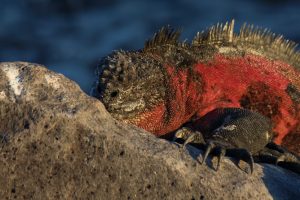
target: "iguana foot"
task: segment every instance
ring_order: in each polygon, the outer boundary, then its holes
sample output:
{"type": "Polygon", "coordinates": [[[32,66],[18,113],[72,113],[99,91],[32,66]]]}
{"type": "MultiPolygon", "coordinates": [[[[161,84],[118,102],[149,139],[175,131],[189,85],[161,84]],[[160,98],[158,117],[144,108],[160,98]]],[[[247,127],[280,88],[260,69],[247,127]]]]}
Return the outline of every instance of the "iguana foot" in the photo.
{"type": "Polygon", "coordinates": [[[207,159],[208,155],[212,154],[218,158],[216,169],[216,171],[220,168],[220,164],[222,160],[225,155],[228,156],[237,158],[243,160],[249,164],[251,174],[253,171],[253,167],[254,163],[253,158],[250,152],[245,149],[233,148],[227,149],[229,148],[225,148],[231,145],[224,142],[210,140],[206,143],[201,133],[197,131],[194,131],[186,127],[183,127],[176,132],[174,136],[173,141],[174,142],[179,139],[183,140],[184,142],[181,148],[185,148],[187,144],[192,144],[190,143],[204,145],[206,146],[204,155],[201,164],[205,163],[207,159]]]}
{"type": "MultiPolygon", "coordinates": [[[[225,155],[226,156],[237,158],[238,160],[242,160],[249,164],[250,168],[250,172],[252,175],[254,166],[254,160],[251,154],[248,150],[240,148],[230,148],[231,144],[224,142],[209,140],[207,143],[203,157],[201,164],[205,163],[207,159],[208,155],[212,154],[212,155],[217,157],[217,162],[216,171],[220,168],[220,164],[225,155]]],[[[184,147],[188,144],[190,143],[194,143],[196,144],[200,142],[198,141],[201,141],[202,145],[204,140],[202,134],[199,132],[195,132],[189,134],[182,147],[184,147]]]]}
{"type": "Polygon", "coordinates": [[[174,136],[172,141],[174,142],[179,139],[183,140],[184,142],[184,146],[185,148],[186,144],[190,143],[205,144],[205,141],[201,133],[197,131],[194,131],[189,128],[185,127],[183,127],[177,131],[176,132],[174,136]]]}

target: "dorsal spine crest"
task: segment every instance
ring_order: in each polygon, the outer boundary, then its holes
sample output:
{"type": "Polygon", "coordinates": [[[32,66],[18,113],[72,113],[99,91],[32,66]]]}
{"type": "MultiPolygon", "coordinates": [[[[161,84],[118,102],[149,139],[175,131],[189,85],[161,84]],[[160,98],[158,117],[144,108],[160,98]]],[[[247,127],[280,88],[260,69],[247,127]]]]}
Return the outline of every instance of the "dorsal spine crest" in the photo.
{"type": "Polygon", "coordinates": [[[284,39],[283,35],[279,35],[272,33],[269,29],[265,29],[244,23],[238,34],[234,34],[234,19],[230,23],[226,22],[224,25],[219,23],[205,31],[199,32],[192,41],[192,46],[197,47],[213,46],[218,47],[236,47],[247,52],[255,52],[266,57],[271,59],[280,60],[284,61],[297,68],[300,68],[300,53],[296,50],[297,46],[295,42],[288,40],[284,39]]]}
{"type": "Polygon", "coordinates": [[[181,29],[176,29],[178,30],[173,29],[169,26],[164,26],[156,33],[154,35],[151,39],[147,40],[144,47],[143,51],[147,50],[160,46],[169,44],[174,45],[178,45],[180,44],[179,39],[181,33],[181,29]]]}

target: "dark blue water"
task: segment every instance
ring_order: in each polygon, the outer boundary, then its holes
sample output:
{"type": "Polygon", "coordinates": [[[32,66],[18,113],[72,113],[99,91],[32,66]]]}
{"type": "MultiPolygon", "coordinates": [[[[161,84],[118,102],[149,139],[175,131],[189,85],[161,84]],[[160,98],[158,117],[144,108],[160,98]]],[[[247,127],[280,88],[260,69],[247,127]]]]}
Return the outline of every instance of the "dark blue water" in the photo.
{"type": "Polygon", "coordinates": [[[53,70],[63,74],[79,83],[84,91],[88,92],[94,80],[94,70],[99,59],[114,50],[119,49],[131,50],[141,48],[146,40],[160,27],[168,24],[174,27],[183,27],[182,39],[192,40],[195,33],[218,22],[224,22],[233,18],[236,20],[236,31],[245,21],[263,27],[269,28],[274,32],[282,34],[289,39],[300,42],[300,1],[272,0],[190,0],[173,0],[169,1],[155,0],[148,1],[136,0],[104,0],[100,1],[72,0],[21,0],[17,1],[7,0],[0,0],[0,61],[27,61],[43,64],[53,70]]]}

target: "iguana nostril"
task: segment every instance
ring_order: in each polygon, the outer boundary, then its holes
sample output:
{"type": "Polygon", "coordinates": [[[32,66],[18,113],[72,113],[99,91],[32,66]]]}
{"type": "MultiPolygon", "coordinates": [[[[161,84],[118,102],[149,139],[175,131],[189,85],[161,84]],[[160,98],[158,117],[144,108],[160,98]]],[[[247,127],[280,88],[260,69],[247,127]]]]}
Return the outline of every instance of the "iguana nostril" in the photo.
{"type": "Polygon", "coordinates": [[[113,98],[117,96],[118,95],[118,91],[114,91],[112,92],[111,92],[110,96],[113,98]]]}

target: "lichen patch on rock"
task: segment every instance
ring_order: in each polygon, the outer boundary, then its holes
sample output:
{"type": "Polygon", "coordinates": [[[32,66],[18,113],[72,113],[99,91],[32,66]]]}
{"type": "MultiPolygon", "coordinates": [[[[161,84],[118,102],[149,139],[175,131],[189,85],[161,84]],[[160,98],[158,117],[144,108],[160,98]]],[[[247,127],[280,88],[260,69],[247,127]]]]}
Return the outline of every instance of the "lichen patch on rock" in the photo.
{"type": "Polygon", "coordinates": [[[59,89],[60,85],[58,81],[60,79],[56,76],[53,76],[49,74],[45,74],[45,79],[47,84],[51,85],[54,89],[59,89]]]}
{"type": "MultiPolygon", "coordinates": [[[[5,72],[9,82],[9,84],[14,95],[18,96],[21,95],[22,89],[23,91],[23,86],[21,81],[20,74],[19,70],[21,70],[16,66],[12,65],[4,64],[2,68],[2,71],[5,72]]],[[[12,99],[12,96],[11,97],[12,99]]]]}

